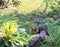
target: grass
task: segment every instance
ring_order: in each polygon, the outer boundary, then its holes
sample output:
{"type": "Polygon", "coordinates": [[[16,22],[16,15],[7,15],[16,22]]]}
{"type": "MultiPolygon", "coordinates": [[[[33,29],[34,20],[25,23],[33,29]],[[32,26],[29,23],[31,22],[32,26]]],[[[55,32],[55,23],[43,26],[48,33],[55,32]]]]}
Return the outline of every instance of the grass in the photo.
{"type": "MultiPolygon", "coordinates": [[[[23,28],[26,29],[26,33],[28,33],[28,35],[31,35],[31,32],[30,32],[30,26],[32,25],[30,23],[33,23],[34,20],[39,19],[41,18],[44,17],[44,19],[50,20],[50,21],[48,21],[49,22],[49,26],[50,26],[48,30],[50,34],[53,36],[51,32],[52,31],[55,32],[54,34],[54,37],[55,35],[57,36],[58,35],[59,36],[58,34],[60,33],[59,30],[60,28],[59,28],[58,24],[55,25],[55,24],[52,24],[55,23],[57,20],[55,21],[55,20],[52,20],[51,16],[53,16],[53,15],[60,15],[60,11],[59,11],[60,9],[59,8],[60,8],[58,1],[59,2],[59,0],[56,1],[55,0],[52,1],[52,0],[49,1],[46,0],[44,1],[44,0],[21,0],[21,2],[19,6],[15,6],[13,7],[13,5],[11,5],[8,8],[5,8],[5,9],[0,9],[0,25],[8,21],[10,21],[12,23],[12,22],[16,22],[17,24],[22,25],[19,28],[23,28]],[[56,32],[56,30],[59,32],[56,32]],[[52,28],[53,26],[54,28],[52,28]],[[51,3],[51,2],[53,2],[51,3]],[[54,4],[52,5],[52,4],[54,4]],[[57,35],[56,34],[57,33],[57,35]],[[46,2],[47,1],[47,2],[46,2]],[[50,18],[51,18],[51,19],[50,18]],[[52,23],[51,23],[52,22],[52,23]],[[51,28],[50,28],[51,27],[51,28]],[[58,28],[58,29],[57,29],[58,28]]],[[[60,44],[58,40],[57,44],[60,44]]],[[[43,45],[43,47],[46,47],[46,45],[45,46],[43,45]]],[[[51,47],[55,47],[55,46],[51,46],[51,47]]],[[[57,40],[59,37],[57,37],[57,40]]],[[[59,22],[60,23],[60,22],[59,22]]],[[[54,38],[53,38],[54,39],[54,38]]],[[[54,40],[55,41],[55,40],[54,40]]],[[[47,46],[48,47],[48,46],[47,46]]],[[[57,47],[57,46],[56,47],[57,47]]],[[[59,47],[59,46],[58,47],[59,47]]]]}

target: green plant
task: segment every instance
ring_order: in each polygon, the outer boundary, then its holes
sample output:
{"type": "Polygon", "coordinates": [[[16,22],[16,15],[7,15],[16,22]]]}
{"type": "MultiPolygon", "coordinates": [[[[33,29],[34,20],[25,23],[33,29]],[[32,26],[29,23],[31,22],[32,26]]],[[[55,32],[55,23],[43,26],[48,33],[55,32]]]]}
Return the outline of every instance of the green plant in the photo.
{"type": "Polygon", "coordinates": [[[0,29],[0,38],[1,36],[0,43],[1,43],[0,46],[2,47],[6,47],[4,46],[9,47],[13,47],[14,43],[20,43],[20,42],[17,38],[17,34],[16,34],[18,26],[17,24],[12,24],[10,25],[8,21],[7,23],[3,24],[0,29]]]}
{"type": "Polygon", "coordinates": [[[20,0],[12,0],[12,2],[13,2],[15,6],[20,5],[20,0]]]}
{"type": "Polygon", "coordinates": [[[27,39],[31,37],[25,32],[19,31],[18,33],[18,30],[17,30],[19,26],[20,25],[18,25],[14,23],[7,22],[3,24],[0,29],[0,46],[3,47],[22,47],[27,46],[28,42],[29,39],[27,39]]]}
{"type": "Polygon", "coordinates": [[[16,18],[18,17],[13,16],[9,16],[5,15],[7,16],[0,16],[0,25],[1,25],[6,22],[9,21],[11,22],[9,23],[16,23],[18,19],[16,18]]]}
{"type": "Polygon", "coordinates": [[[60,45],[60,25],[57,23],[60,23],[59,20],[55,21],[52,21],[47,19],[47,25],[48,29],[47,30],[50,36],[51,37],[47,39],[47,43],[41,47],[49,47],[47,46],[54,47],[60,47],[59,43],[60,45]]]}

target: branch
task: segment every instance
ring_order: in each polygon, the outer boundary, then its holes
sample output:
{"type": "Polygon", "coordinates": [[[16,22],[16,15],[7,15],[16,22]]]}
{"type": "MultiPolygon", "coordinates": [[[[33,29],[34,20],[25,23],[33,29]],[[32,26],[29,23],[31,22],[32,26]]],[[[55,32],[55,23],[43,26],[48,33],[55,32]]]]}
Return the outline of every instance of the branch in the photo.
{"type": "Polygon", "coordinates": [[[8,6],[9,0],[6,2],[7,3],[2,6],[0,6],[0,9],[3,9],[8,6]]]}

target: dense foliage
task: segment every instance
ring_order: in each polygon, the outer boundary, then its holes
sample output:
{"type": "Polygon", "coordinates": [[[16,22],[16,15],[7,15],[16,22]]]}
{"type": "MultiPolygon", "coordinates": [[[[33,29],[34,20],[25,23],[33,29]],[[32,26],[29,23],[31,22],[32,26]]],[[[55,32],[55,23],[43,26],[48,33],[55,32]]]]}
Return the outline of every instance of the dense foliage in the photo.
{"type": "Polygon", "coordinates": [[[42,46],[45,47],[49,47],[47,46],[54,47],[60,47],[59,43],[60,45],[60,39],[59,34],[60,36],[60,23],[59,25],[60,21],[60,20],[56,21],[50,21],[48,18],[47,21],[48,19],[47,23],[48,29],[47,29],[50,36],[51,37],[46,40],[47,42],[48,43],[42,46]]]}
{"type": "Polygon", "coordinates": [[[0,0],[0,47],[27,47],[30,40],[38,34],[34,34],[33,32],[30,32],[30,27],[37,28],[38,29],[39,28],[36,24],[32,23],[36,20],[42,21],[43,22],[44,19],[44,23],[41,24],[44,26],[45,25],[48,27],[46,28],[44,27],[47,31],[50,37],[51,38],[49,38],[46,40],[44,40],[48,43],[42,44],[42,47],[60,47],[60,0],[0,0]],[[5,7],[3,8],[1,10],[1,7],[5,7]]]}

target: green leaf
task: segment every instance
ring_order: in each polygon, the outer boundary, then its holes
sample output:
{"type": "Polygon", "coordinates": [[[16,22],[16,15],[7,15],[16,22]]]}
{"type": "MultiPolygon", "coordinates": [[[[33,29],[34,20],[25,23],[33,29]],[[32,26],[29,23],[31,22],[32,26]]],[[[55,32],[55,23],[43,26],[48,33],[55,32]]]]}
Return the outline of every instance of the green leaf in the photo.
{"type": "Polygon", "coordinates": [[[4,42],[0,40],[1,42],[0,43],[0,47],[4,47],[4,42]]]}

